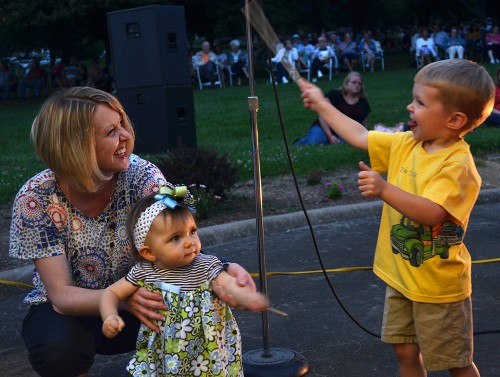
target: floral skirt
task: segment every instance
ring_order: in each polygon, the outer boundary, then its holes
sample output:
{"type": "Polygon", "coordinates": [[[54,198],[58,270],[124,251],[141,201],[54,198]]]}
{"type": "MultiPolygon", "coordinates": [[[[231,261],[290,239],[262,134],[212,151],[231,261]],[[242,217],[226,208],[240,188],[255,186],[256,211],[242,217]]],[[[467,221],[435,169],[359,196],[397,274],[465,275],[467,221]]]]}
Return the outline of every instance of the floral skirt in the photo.
{"type": "Polygon", "coordinates": [[[161,333],[156,333],[142,324],[138,336],[136,353],[130,362],[127,368],[131,375],[139,377],[186,376],[234,376],[243,377],[241,350],[241,336],[235,319],[229,307],[213,293],[207,282],[195,290],[181,293],[179,287],[164,283],[156,283],[145,287],[153,291],[161,291],[168,309],[164,314],[167,320],[159,324],[161,333]]]}

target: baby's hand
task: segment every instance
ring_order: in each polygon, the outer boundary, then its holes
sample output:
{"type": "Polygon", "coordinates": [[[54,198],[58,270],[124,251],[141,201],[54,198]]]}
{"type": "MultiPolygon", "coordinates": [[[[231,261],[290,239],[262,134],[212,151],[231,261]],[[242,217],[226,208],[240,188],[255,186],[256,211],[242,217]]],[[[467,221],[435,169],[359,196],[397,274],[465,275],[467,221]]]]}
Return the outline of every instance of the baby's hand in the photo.
{"type": "Polygon", "coordinates": [[[112,315],[108,317],[107,317],[103,323],[102,327],[102,331],[106,337],[111,338],[115,337],[120,331],[124,328],[125,324],[121,317],[117,315],[112,315]]]}

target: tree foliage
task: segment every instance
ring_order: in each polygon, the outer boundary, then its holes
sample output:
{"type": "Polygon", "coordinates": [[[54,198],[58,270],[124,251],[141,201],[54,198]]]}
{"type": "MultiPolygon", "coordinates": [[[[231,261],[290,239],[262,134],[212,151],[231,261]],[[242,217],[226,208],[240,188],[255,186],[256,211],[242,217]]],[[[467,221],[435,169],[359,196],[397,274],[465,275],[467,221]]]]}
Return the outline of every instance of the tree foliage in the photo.
{"type": "MultiPolygon", "coordinates": [[[[187,32],[192,42],[194,34],[211,40],[222,37],[229,38],[245,36],[245,19],[241,9],[246,5],[244,0],[229,1],[225,0],[165,0],[161,1],[131,0],[0,0],[0,53],[6,55],[14,51],[29,51],[33,49],[48,48],[59,56],[68,57],[73,54],[84,55],[94,54],[96,49],[108,47],[108,38],[106,14],[111,11],[138,7],[154,4],[182,5],[185,9],[187,32]]],[[[437,20],[444,20],[448,23],[477,18],[482,19],[486,16],[494,16],[500,13],[500,6],[496,0],[457,0],[453,2],[444,2],[428,0],[252,0],[261,2],[265,13],[278,35],[289,35],[296,32],[314,32],[318,33],[343,27],[352,27],[356,32],[364,28],[373,30],[393,25],[424,25],[437,20]]]]}

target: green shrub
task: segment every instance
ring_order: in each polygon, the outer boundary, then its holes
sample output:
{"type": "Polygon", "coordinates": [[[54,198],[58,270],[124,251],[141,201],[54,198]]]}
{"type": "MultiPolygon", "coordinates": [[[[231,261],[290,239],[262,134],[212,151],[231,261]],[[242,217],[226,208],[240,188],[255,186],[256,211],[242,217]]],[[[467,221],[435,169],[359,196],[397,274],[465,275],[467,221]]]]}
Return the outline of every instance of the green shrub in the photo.
{"type": "Polygon", "coordinates": [[[193,184],[189,186],[189,189],[196,201],[196,216],[197,220],[204,220],[217,213],[219,209],[218,202],[221,198],[215,195],[212,190],[208,190],[206,186],[202,184],[197,185],[193,184]]]}
{"type": "Polygon", "coordinates": [[[310,186],[319,184],[320,183],[322,178],[321,173],[317,172],[311,172],[306,178],[306,185],[310,186]]]}
{"type": "Polygon", "coordinates": [[[182,146],[171,150],[165,155],[159,157],[154,161],[158,167],[169,181],[175,184],[184,184],[190,187],[202,187],[205,192],[215,196],[226,197],[226,193],[237,181],[237,168],[233,166],[229,159],[228,154],[219,155],[215,149],[201,148],[190,148],[182,146]]]}

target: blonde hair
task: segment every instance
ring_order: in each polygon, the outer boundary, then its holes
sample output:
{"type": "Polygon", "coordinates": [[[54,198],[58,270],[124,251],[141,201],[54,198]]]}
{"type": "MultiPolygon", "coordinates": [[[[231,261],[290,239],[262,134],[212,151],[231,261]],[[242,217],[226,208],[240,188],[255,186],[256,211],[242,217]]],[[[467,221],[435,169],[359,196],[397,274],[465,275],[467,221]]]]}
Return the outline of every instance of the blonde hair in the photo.
{"type": "MultiPolygon", "coordinates": [[[[344,78],[342,85],[339,89],[344,96],[347,95],[347,85],[349,82],[353,77],[357,77],[360,79],[361,83],[363,82],[362,77],[360,73],[356,71],[350,71],[344,78]]],[[[361,84],[361,88],[358,95],[359,98],[366,98],[366,94],[364,90],[364,86],[365,85],[361,84]]]]}
{"type": "Polygon", "coordinates": [[[423,67],[416,75],[414,81],[416,83],[437,88],[441,95],[441,101],[446,110],[463,112],[468,118],[467,122],[460,132],[467,132],[479,126],[491,112],[494,102],[494,98],[495,92],[493,80],[485,69],[480,65],[474,62],[461,59],[449,59],[435,62],[434,62],[423,67]]]}
{"type": "Polygon", "coordinates": [[[95,192],[98,188],[95,182],[109,179],[104,176],[99,168],[96,153],[96,142],[94,114],[98,105],[104,105],[120,114],[122,126],[131,136],[126,145],[128,155],[132,152],[134,144],[134,130],[131,122],[117,98],[110,94],[98,89],[87,87],[75,87],[56,92],[44,102],[32,125],[31,138],[38,156],[56,175],[68,180],[77,191],[95,192]]]}

